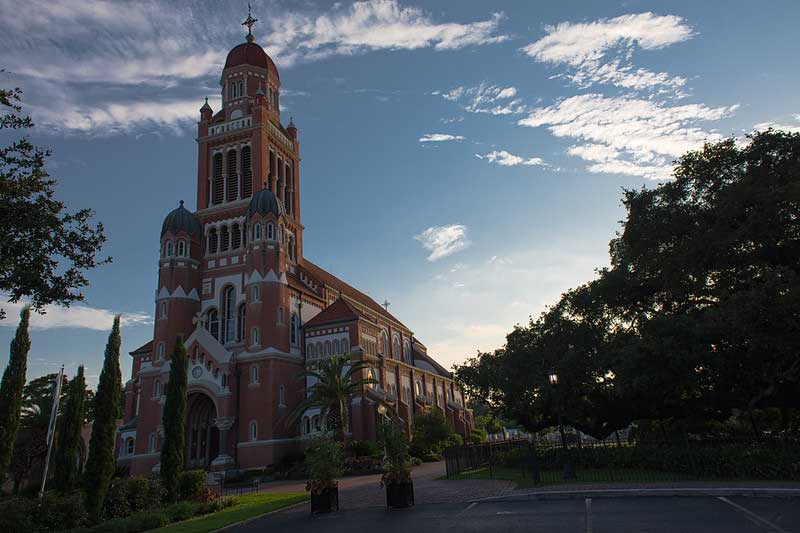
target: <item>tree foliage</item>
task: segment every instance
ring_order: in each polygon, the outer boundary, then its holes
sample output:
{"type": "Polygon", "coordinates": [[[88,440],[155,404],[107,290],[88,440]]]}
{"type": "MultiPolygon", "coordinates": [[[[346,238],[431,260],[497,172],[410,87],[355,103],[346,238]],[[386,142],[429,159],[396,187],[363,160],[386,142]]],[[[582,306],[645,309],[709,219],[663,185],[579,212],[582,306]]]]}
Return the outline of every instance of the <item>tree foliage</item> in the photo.
{"type": "Polygon", "coordinates": [[[85,469],[86,508],[90,518],[95,521],[99,520],[103,502],[115,469],[114,451],[116,434],[116,423],[120,415],[121,376],[119,364],[119,358],[121,342],[120,329],[120,317],[116,316],[105,350],[103,367],[100,374],[94,404],[94,419],[87,463],[85,469]]]}
{"type": "Polygon", "coordinates": [[[308,369],[299,375],[300,379],[314,378],[315,382],[310,387],[306,387],[306,397],[289,416],[289,421],[297,421],[307,409],[320,408],[320,418],[327,420],[328,428],[334,432],[335,437],[340,443],[344,442],[345,429],[348,425],[348,412],[347,408],[350,396],[361,392],[364,387],[376,382],[373,378],[363,377],[363,372],[371,366],[367,361],[353,359],[347,356],[335,356],[318,361],[316,368],[308,369]]]}
{"type": "Polygon", "coordinates": [[[437,408],[432,408],[415,416],[412,428],[412,441],[415,452],[424,455],[432,453],[440,453],[444,445],[448,440],[453,432],[442,410],[437,408]]]}
{"type": "Polygon", "coordinates": [[[55,487],[62,492],[68,492],[76,487],[79,471],[81,435],[85,420],[86,386],[84,375],[84,368],[82,364],[78,369],[75,378],[69,383],[66,401],[58,427],[58,436],[55,459],[55,487]]]}
{"type": "Polygon", "coordinates": [[[20,420],[24,387],[26,379],[27,359],[31,344],[28,332],[30,313],[30,308],[25,306],[20,313],[20,322],[17,328],[14,338],[11,343],[9,360],[0,383],[0,483],[2,483],[10,465],[20,420]]]}
{"type": "MultiPolygon", "coordinates": [[[[29,298],[35,310],[42,311],[45,305],[55,302],[64,305],[83,300],[83,295],[77,290],[89,284],[84,273],[111,259],[97,260],[96,256],[106,240],[102,224],[90,225],[94,212],[90,209],[84,209],[71,213],[66,210],[64,203],[55,199],[55,180],[50,177],[44,165],[51,151],[37,147],[25,136],[7,146],[0,147],[0,252],[0,293],[8,294],[10,302],[16,302],[23,298],[29,298]]],[[[28,129],[34,127],[30,117],[22,115],[20,88],[10,89],[0,89],[0,129],[28,129]]],[[[4,314],[0,308],[0,320],[4,314]]]]}
{"type": "Polygon", "coordinates": [[[746,147],[729,139],[683,155],[675,169],[675,180],[653,188],[624,191],[623,203],[628,213],[621,232],[610,244],[611,267],[599,270],[597,278],[567,293],[538,318],[510,333],[503,349],[480,355],[457,368],[456,374],[471,394],[501,409],[533,431],[553,425],[560,406],[568,423],[600,439],[638,419],[723,420],[735,412],[774,407],[784,409],[800,407],[796,392],[800,379],[800,204],[800,136],[771,130],[755,134],[746,147]],[[555,370],[559,378],[556,388],[548,383],[547,372],[555,370]]]}
{"type": "Polygon", "coordinates": [[[184,452],[185,436],[184,429],[187,405],[188,358],[182,340],[178,337],[170,363],[170,374],[166,389],[166,397],[162,422],[164,429],[164,440],[161,452],[160,474],[169,501],[176,501],[178,496],[178,477],[184,462],[184,452]]]}

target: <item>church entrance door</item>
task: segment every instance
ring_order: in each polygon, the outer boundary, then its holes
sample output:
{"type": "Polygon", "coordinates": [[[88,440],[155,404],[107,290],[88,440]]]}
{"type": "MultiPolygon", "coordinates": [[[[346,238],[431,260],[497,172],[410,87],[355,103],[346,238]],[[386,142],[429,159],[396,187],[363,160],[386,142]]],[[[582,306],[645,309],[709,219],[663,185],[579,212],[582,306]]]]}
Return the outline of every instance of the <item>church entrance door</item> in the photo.
{"type": "Polygon", "coordinates": [[[186,469],[207,469],[213,459],[218,455],[219,442],[218,429],[213,425],[216,417],[216,410],[212,400],[204,393],[189,393],[187,400],[187,411],[184,459],[186,469]]]}

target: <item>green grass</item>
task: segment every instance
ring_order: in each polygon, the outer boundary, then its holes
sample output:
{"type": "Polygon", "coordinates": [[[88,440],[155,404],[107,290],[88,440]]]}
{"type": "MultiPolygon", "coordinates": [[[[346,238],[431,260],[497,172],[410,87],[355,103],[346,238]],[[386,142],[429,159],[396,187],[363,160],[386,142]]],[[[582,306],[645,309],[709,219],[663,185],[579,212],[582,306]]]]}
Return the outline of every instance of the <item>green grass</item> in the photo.
{"type": "Polygon", "coordinates": [[[460,474],[449,479],[453,480],[476,479],[496,479],[513,481],[518,488],[529,488],[541,486],[576,483],[602,483],[625,482],[655,482],[676,481],[692,479],[684,475],[678,473],[641,469],[577,469],[577,480],[562,480],[562,470],[545,470],[540,473],[541,481],[537,483],[528,477],[524,477],[519,469],[499,466],[493,468],[491,474],[488,467],[478,469],[460,474]]]}
{"type": "Polygon", "coordinates": [[[258,493],[235,497],[236,504],[218,512],[184,521],[171,524],[153,531],[173,533],[203,533],[208,532],[297,503],[308,499],[308,495],[304,493],[258,493]]]}

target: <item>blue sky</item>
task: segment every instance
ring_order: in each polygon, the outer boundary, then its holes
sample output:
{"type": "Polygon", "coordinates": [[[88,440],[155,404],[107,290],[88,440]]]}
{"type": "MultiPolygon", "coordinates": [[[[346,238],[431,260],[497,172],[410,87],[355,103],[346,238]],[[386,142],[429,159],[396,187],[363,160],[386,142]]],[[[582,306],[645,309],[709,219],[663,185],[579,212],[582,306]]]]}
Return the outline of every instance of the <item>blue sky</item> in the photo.
{"type": "MultiPolygon", "coordinates": [[[[283,122],[294,116],[301,144],[301,196],[306,256],[391,307],[446,367],[502,343],[505,333],[554,302],[562,292],[591,278],[595,268],[608,264],[607,247],[624,215],[620,202],[622,188],[651,187],[670,177],[671,161],[705,141],[743,134],[770,124],[800,131],[796,42],[800,5],[792,1],[755,2],[361,2],[277,2],[253,1],[256,39],[279,65],[283,87],[283,122]]],[[[58,194],[71,208],[94,207],[110,238],[104,252],[115,261],[90,273],[85,305],[53,310],[34,320],[29,378],[84,362],[90,383],[96,381],[112,314],[123,313],[123,374],[131,372],[128,353],[151,337],[160,224],[181,198],[194,209],[196,173],[195,125],[204,96],[218,109],[218,79],[227,50],[243,41],[246,2],[120,2],[32,0],[20,16],[0,19],[1,85],[23,87],[27,107],[37,124],[33,140],[54,150],[48,169],[59,180],[58,194]]],[[[11,317],[0,323],[0,346],[9,346],[18,308],[4,304],[11,317]]],[[[3,13],[16,9],[14,0],[0,0],[3,13]]],[[[7,349],[2,348],[0,365],[6,365],[7,349]]]]}

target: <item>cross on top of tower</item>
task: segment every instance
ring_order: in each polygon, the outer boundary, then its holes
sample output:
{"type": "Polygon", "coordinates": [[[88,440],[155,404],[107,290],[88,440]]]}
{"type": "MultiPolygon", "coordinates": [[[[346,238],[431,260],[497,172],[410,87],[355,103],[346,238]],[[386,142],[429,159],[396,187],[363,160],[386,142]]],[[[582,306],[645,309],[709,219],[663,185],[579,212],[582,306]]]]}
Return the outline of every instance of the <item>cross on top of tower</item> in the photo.
{"type": "Polygon", "coordinates": [[[241,24],[248,27],[248,33],[246,37],[247,42],[254,42],[254,37],[252,33],[252,27],[259,19],[254,19],[251,15],[251,6],[248,1],[248,16],[246,20],[241,24]]]}
{"type": "Polygon", "coordinates": [[[388,313],[388,309],[391,304],[388,300],[385,300],[381,305],[385,308],[388,313]]]}

